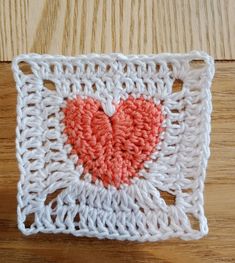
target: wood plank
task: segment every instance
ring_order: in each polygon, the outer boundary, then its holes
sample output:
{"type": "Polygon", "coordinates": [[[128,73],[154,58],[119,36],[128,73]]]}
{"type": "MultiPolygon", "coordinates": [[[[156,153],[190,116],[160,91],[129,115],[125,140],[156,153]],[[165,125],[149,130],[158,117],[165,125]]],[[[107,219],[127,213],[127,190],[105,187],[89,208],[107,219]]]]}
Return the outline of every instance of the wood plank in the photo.
{"type": "Polygon", "coordinates": [[[208,236],[198,241],[189,241],[173,240],[156,243],[136,243],[105,240],[101,241],[94,238],[77,238],[70,235],[61,235],[40,234],[26,237],[19,232],[16,225],[16,186],[19,174],[15,157],[15,115],[16,95],[15,84],[12,78],[11,67],[10,63],[0,63],[0,146],[0,254],[1,262],[103,262],[143,262],[196,263],[235,262],[235,210],[234,193],[235,179],[234,175],[235,165],[235,62],[225,63],[217,62],[216,67],[216,73],[212,88],[213,98],[213,103],[211,155],[208,170],[205,191],[205,209],[208,219],[210,232],[208,236]]]}
{"type": "Polygon", "coordinates": [[[235,18],[234,14],[235,8],[235,0],[229,0],[115,0],[85,0],[81,1],[69,0],[44,0],[40,1],[34,0],[5,0],[0,2],[0,61],[9,61],[19,53],[32,52],[57,54],[74,55],[84,53],[99,52],[148,53],[173,52],[186,52],[197,49],[206,51],[217,59],[235,59],[235,18]]]}

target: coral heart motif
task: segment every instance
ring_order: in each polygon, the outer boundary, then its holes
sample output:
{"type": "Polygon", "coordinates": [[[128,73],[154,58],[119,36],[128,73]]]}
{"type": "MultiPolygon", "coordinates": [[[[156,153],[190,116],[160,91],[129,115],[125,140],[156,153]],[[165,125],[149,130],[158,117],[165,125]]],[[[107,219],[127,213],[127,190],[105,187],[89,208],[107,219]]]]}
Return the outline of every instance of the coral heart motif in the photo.
{"type": "Polygon", "coordinates": [[[116,107],[116,112],[110,117],[105,114],[100,102],[92,98],[84,99],[77,97],[72,100],[68,100],[66,106],[63,110],[64,116],[63,122],[65,126],[64,132],[67,136],[67,143],[72,146],[71,154],[76,154],[78,157],[78,164],[82,164],[86,172],[91,173],[93,183],[97,180],[101,180],[104,186],[112,185],[119,188],[122,183],[130,184],[132,178],[138,176],[139,170],[143,168],[146,161],[150,159],[150,155],[155,151],[160,139],[160,135],[163,129],[162,124],[164,118],[161,104],[157,105],[151,100],[147,100],[142,97],[136,99],[131,96],[126,100],[122,100],[116,107]]]}

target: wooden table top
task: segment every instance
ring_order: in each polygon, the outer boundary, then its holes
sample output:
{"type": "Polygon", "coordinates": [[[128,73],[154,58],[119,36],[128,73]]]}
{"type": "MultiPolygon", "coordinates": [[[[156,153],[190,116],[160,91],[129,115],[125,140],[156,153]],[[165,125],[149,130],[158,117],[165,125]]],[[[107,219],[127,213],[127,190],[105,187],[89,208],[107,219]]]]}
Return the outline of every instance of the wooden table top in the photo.
{"type": "Polygon", "coordinates": [[[235,0],[84,0],[0,0],[0,127],[0,263],[23,262],[59,262],[63,263],[78,262],[137,262],[180,263],[212,263],[235,262],[235,75],[235,0]],[[211,144],[211,157],[208,165],[205,189],[205,212],[208,219],[209,233],[205,238],[195,241],[183,241],[177,239],[152,243],[123,242],[106,240],[100,240],[93,238],[77,238],[71,235],[56,234],[40,234],[29,236],[23,236],[17,227],[16,212],[16,186],[19,178],[19,174],[15,154],[16,96],[15,82],[12,77],[11,64],[2,61],[11,61],[16,54],[33,52],[55,54],[74,55],[95,52],[99,53],[120,52],[127,54],[134,53],[187,52],[191,50],[204,50],[216,59],[216,72],[212,87],[213,104],[211,144]]]}
{"type": "Polygon", "coordinates": [[[29,0],[2,0],[0,4],[0,52],[0,61],[10,61],[12,57],[21,53],[29,52],[72,55],[94,52],[99,52],[146,53],[175,52],[187,52],[195,49],[206,51],[217,59],[235,59],[235,18],[234,14],[235,6],[235,0],[114,0],[29,0]]]}
{"type": "Polygon", "coordinates": [[[234,200],[235,178],[235,62],[216,62],[216,72],[212,87],[213,101],[211,156],[207,173],[205,189],[205,210],[209,225],[209,235],[202,239],[195,241],[170,240],[161,242],[149,243],[124,242],[105,240],[101,241],[94,238],[77,238],[70,235],[64,235],[40,234],[29,236],[22,235],[17,228],[16,215],[16,185],[19,177],[19,173],[15,156],[15,137],[16,115],[15,109],[16,103],[16,89],[12,76],[10,63],[0,63],[0,165],[0,262],[104,262],[143,262],[194,263],[235,262],[235,204],[234,200]]]}

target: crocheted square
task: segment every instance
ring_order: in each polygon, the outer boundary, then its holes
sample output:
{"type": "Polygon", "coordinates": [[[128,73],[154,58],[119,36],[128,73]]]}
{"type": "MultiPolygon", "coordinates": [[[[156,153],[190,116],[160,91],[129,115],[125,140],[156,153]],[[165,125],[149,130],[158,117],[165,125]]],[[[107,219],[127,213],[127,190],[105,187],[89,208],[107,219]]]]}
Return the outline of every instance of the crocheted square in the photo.
{"type": "Polygon", "coordinates": [[[93,54],[70,57],[30,54],[18,56],[14,60],[12,66],[18,92],[16,141],[17,157],[21,176],[18,185],[18,228],[27,235],[39,232],[52,233],[70,233],[76,236],[83,236],[123,240],[154,241],[177,237],[187,240],[200,238],[208,232],[207,222],[203,207],[203,193],[206,167],[209,156],[211,97],[210,87],[214,72],[213,60],[206,53],[192,52],[188,54],[131,55],[114,54],[102,55],[93,54]],[[169,203],[164,197],[164,192],[174,197],[174,202],[169,203]],[[22,66],[26,64],[30,67],[30,71],[24,72],[22,66]],[[194,226],[193,219],[198,221],[198,228],[194,226]],[[176,86],[177,80],[181,84],[176,86]],[[48,86],[49,81],[53,86],[48,86]]]}

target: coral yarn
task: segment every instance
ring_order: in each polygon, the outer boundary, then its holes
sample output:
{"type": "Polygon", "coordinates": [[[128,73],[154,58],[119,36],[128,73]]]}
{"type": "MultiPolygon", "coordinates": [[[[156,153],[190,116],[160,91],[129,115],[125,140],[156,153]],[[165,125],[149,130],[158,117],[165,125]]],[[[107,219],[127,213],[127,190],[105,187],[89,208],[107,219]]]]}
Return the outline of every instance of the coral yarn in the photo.
{"type": "Polygon", "coordinates": [[[63,123],[65,124],[64,132],[68,138],[67,143],[72,146],[72,154],[77,154],[79,158],[78,164],[82,164],[86,172],[90,172],[92,176],[92,181],[101,180],[104,186],[112,185],[118,188],[124,183],[130,184],[130,180],[138,175],[138,171],[143,168],[145,161],[149,160],[150,155],[155,151],[160,139],[159,137],[162,130],[163,115],[161,105],[157,105],[151,100],[147,100],[142,97],[136,99],[130,96],[127,100],[122,100],[116,108],[116,111],[112,117],[107,116],[104,112],[100,102],[91,98],[85,99],[78,97],[72,100],[67,100],[67,106],[63,109],[64,115],[63,123]]]}

